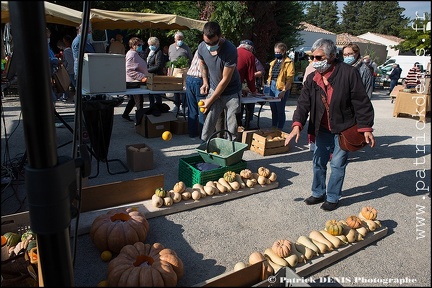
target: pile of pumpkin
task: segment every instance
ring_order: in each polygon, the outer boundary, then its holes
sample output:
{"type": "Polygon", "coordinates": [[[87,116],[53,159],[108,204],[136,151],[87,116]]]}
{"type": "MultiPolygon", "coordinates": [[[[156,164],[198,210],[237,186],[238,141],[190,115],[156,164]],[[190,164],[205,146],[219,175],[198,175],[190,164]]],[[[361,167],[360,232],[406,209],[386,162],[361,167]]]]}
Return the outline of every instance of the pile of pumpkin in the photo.
{"type": "Polygon", "coordinates": [[[13,257],[25,252],[29,257],[32,264],[37,262],[37,251],[36,235],[31,229],[27,229],[22,235],[14,232],[7,232],[2,235],[2,247],[5,240],[8,250],[9,258],[13,257]]]}
{"type": "Polygon", "coordinates": [[[249,263],[239,262],[235,264],[234,271],[241,269],[260,261],[266,261],[266,270],[276,272],[283,267],[287,267],[294,268],[299,265],[305,263],[314,257],[334,250],[345,245],[364,240],[368,232],[374,231],[382,225],[377,218],[377,211],[374,207],[368,206],[364,206],[357,216],[352,215],[343,220],[338,221],[333,219],[326,221],[324,230],[312,230],[308,236],[300,235],[295,243],[287,239],[282,239],[275,241],[271,247],[265,249],[264,253],[255,251],[249,257],[249,263]]]}
{"type": "Polygon", "coordinates": [[[170,206],[183,200],[198,200],[205,197],[233,191],[237,191],[246,187],[251,188],[256,185],[266,185],[276,181],[277,177],[276,173],[265,167],[259,167],[257,172],[253,173],[250,169],[244,169],[237,173],[233,171],[228,171],[224,173],[224,175],[217,180],[209,181],[204,185],[196,183],[191,187],[186,187],[185,183],[182,181],[177,182],[171,190],[167,190],[161,187],[156,189],[151,201],[153,206],[159,208],[163,206],[170,206]]]}
{"type": "Polygon", "coordinates": [[[144,242],[149,232],[149,224],[145,216],[134,207],[127,207],[112,210],[95,218],[90,229],[89,235],[94,245],[103,253],[107,251],[116,254],[114,258],[108,260],[108,266],[107,279],[100,282],[97,286],[124,287],[176,287],[178,280],[184,275],[184,267],[183,263],[174,250],[165,247],[160,243],[149,244],[144,242]]]}

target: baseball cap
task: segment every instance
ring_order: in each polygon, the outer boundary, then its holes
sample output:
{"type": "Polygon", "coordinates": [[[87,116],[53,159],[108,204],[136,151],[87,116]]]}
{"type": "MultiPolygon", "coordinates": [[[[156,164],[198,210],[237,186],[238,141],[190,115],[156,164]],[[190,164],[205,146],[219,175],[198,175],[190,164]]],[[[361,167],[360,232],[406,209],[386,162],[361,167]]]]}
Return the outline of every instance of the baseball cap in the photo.
{"type": "Polygon", "coordinates": [[[243,40],[239,43],[242,44],[246,44],[251,46],[254,47],[254,45],[252,41],[250,40],[243,40]]]}

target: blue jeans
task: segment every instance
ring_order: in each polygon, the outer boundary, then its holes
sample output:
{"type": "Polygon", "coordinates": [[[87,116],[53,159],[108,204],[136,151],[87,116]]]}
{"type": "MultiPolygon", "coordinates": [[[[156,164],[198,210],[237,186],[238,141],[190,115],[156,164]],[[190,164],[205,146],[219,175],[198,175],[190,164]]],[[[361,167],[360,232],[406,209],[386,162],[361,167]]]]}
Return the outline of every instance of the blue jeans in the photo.
{"type": "Polygon", "coordinates": [[[201,99],[205,99],[206,95],[202,95],[200,92],[200,89],[203,84],[202,78],[194,77],[188,75],[186,78],[186,95],[188,110],[188,132],[190,137],[200,137],[201,133],[204,123],[204,114],[199,111],[198,103],[201,99]]]}
{"type": "Polygon", "coordinates": [[[389,92],[391,93],[396,85],[397,85],[398,81],[398,79],[392,79],[390,82],[389,92]]]}
{"type": "MultiPolygon", "coordinates": [[[[272,127],[276,127],[280,130],[282,130],[286,121],[286,114],[285,112],[286,102],[290,92],[288,89],[285,93],[284,97],[282,98],[280,102],[269,102],[272,114],[272,127]]],[[[281,91],[276,88],[276,82],[275,80],[271,80],[269,96],[277,97],[281,91]]]]}
{"type": "Polygon", "coordinates": [[[348,152],[340,149],[338,141],[338,135],[332,133],[326,129],[320,128],[315,140],[316,147],[313,156],[313,171],[312,196],[318,198],[327,194],[327,198],[326,201],[333,203],[338,202],[342,195],[342,188],[344,180],[346,167],[348,162],[348,152]],[[327,187],[326,185],[327,165],[330,159],[330,165],[331,171],[327,187]],[[329,158],[332,153],[332,159],[329,158]]]}

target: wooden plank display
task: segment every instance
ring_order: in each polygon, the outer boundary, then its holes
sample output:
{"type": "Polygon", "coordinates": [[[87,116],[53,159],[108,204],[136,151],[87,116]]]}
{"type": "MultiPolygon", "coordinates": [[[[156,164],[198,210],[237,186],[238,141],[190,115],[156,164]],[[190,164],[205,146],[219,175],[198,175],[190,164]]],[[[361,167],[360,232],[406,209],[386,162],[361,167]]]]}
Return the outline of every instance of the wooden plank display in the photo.
{"type": "Polygon", "coordinates": [[[388,231],[388,227],[383,226],[372,232],[368,232],[364,238],[364,240],[354,242],[343,246],[328,253],[323,254],[319,256],[315,256],[306,263],[298,266],[294,268],[295,273],[301,277],[307,277],[319,270],[345,257],[378,240],[386,236],[388,231]]]}

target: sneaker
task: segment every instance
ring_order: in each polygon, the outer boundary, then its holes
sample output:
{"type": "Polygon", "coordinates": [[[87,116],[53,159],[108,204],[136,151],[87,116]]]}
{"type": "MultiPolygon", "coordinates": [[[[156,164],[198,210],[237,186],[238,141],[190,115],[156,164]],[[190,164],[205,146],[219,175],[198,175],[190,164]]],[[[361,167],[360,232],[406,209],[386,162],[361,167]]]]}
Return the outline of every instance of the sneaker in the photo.
{"type": "Polygon", "coordinates": [[[313,205],[324,202],[326,198],[326,195],[324,195],[322,196],[318,198],[317,198],[313,196],[311,196],[304,200],[304,201],[306,204],[307,205],[313,205]]]}
{"type": "Polygon", "coordinates": [[[334,203],[326,201],[321,205],[321,207],[320,208],[326,211],[331,211],[335,210],[338,206],[338,202],[334,203]]]}

